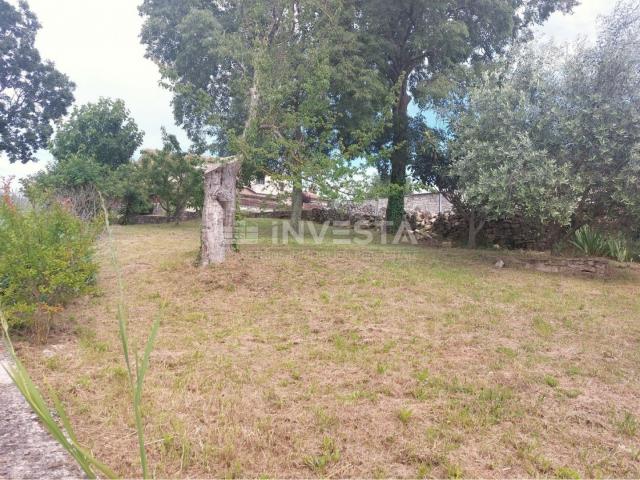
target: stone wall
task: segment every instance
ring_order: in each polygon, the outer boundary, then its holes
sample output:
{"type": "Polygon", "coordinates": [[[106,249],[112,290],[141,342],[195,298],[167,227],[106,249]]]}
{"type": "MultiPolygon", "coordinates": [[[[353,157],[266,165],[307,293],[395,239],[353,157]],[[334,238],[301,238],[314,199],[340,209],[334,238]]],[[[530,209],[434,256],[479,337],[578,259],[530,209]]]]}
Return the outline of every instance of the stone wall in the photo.
{"type": "MultiPolygon", "coordinates": [[[[489,246],[497,245],[510,249],[549,250],[562,237],[563,229],[556,224],[544,225],[526,220],[520,217],[487,222],[478,235],[477,240],[478,244],[489,246]]],[[[453,213],[439,215],[434,221],[431,228],[431,233],[441,239],[465,245],[468,235],[468,229],[467,220],[461,215],[453,213]]]]}
{"type": "MultiPolygon", "coordinates": [[[[453,207],[449,201],[442,195],[438,193],[419,193],[405,196],[405,211],[416,211],[427,212],[434,214],[446,213],[452,211],[453,207]]],[[[364,209],[369,210],[374,214],[381,217],[385,216],[386,210],[388,203],[388,198],[367,200],[363,202],[359,206],[364,209]]]]}

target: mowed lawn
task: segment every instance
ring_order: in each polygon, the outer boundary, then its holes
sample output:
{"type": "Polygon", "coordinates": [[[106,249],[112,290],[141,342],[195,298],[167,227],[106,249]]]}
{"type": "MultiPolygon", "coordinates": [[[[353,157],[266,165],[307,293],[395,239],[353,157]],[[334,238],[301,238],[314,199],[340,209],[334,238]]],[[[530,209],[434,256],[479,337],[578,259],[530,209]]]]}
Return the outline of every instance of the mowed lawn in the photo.
{"type": "MultiPolygon", "coordinates": [[[[126,288],[131,334],[140,349],[156,314],[163,317],[145,386],[144,409],[150,463],[157,477],[567,477],[640,477],[640,275],[636,269],[616,269],[609,280],[559,275],[512,268],[495,269],[495,259],[513,254],[416,246],[334,245],[330,237],[322,244],[272,245],[270,223],[260,220],[262,236],[258,244],[245,246],[223,266],[202,269],[194,266],[199,244],[199,224],[117,227],[113,228],[126,288]]],[[[20,352],[38,384],[57,390],[69,411],[80,439],[122,476],[140,475],[137,444],[116,322],[117,288],[104,238],[99,242],[99,294],[72,304],[57,320],[70,326],[53,333],[44,347],[18,341],[20,352]]]]}

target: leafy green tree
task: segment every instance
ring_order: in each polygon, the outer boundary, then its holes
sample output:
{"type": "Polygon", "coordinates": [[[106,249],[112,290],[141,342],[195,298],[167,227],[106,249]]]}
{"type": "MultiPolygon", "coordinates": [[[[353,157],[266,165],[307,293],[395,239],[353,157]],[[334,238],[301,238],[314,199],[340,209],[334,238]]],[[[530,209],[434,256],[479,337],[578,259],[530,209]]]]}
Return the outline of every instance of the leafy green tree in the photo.
{"type": "Polygon", "coordinates": [[[122,165],[115,170],[111,172],[110,179],[109,198],[112,204],[117,207],[118,220],[120,224],[129,224],[135,215],[143,215],[152,213],[153,209],[148,189],[148,183],[144,172],[139,163],[133,162],[128,164],[122,165]]]}
{"type": "Polygon", "coordinates": [[[518,215],[542,222],[556,222],[562,225],[570,223],[572,213],[575,207],[575,184],[572,180],[568,166],[559,162],[545,149],[535,143],[529,130],[532,126],[529,114],[531,107],[526,93],[505,86],[501,88],[482,88],[471,91],[468,100],[468,113],[461,116],[454,127],[457,136],[450,146],[450,154],[454,160],[450,172],[457,180],[457,187],[463,194],[462,198],[467,208],[467,218],[469,222],[469,247],[473,249],[476,245],[476,237],[487,219],[508,218],[518,215]]]}
{"type": "Polygon", "coordinates": [[[549,137],[555,141],[548,149],[564,164],[568,165],[572,177],[579,187],[578,203],[573,218],[574,229],[598,219],[623,220],[636,225],[640,222],[640,200],[638,185],[640,162],[640,3],[636,0],[619,2],[610,15],[602,19],[598,40],[594,46],[582,44],[575,45],[573,51],[562,57],[560,81],[558,75],[548,69],[544,73],[549,92],[540,108],[556,112],[559,118],[549,120],[546,132],[556,132],[549,137]]]}
{"type": "Polygon", "coordinates": [[[374,115],[376,103],[385,97],[362,57],[358,57],[357,36],[347,27],[352,24],[354,12],[345,8],[342,1],[283,1],[229,1],[222,6],[194,1],[171,4],[155,0],[146,0],[139,11],[146,17],[141,39],[147,46],[147,55],[159,65],[167,84],[174,92],[174,112],[177,120],[201,149],[211,149],[219,156],[242,153],[244,177],[265,173],[290,183],[293,188],[293,221],[299,220],[303,185],[312,185],[325,190],[334,189],[341,176],[349,173],[348,159],[355,157],[381,120],[374,115]]]}
{"type": "Polygon", "coordinates": [[[75,87],[68,77],[55,69],[53,63],[43,60],[34,45],[36,34],[40,26],[35,15],[30,11],[26,2],[20,1],[17,7],[5,0],[0,0],[0,153],[5,152],[11,162],[20,161],[25,163],[34,159],[34,155],[38,149],[46,147],[53,132],[53,122],[66,114],[68,108],[73,102],[73,91],[75,87]]]}
{"type": "Polygon", "coordinates": [[[386,146],[390,157],[379,161],[379,167],[390,180],[389,204],[386,217],[397,228],[403,219],[404,209],[404,187],[407,170],[413,156],[411,125],[408,106],[415,100],[419,106],[428,106],[434,101],[434,87],[442,88],[461,66],[481,65],[504,51],[514,40],[524,35],[530,25],[542,22],[556,9],[567,11],[575,4],[576,0],[487,0],[480,2],[471,2],[464,0],[352,0],[357,13],[354,23],[368,46],[367,54],[385,84],[398,93],[392,109],[392,124],[376,142],[378,147],[386,146]]]}
{"type": "Polygon", "coordinates": [[[288,10],[288,4],[283,2],[281,26],[273,33],[273,39],[259,60],[257,71],[260,81],[260,100],[257,105],[256,120],[246,139],[247,157],[254,161],[255,167],[277,180],[283,180],[292,185],[292,227],[297,230],[301,217],[304,187],[311,187],[325,196],[331,196],[345,188],[357,169],[350,161],[363,151],[362,147],[372,140],[371,135],[382,122],[361,123],[364,117],[341,124],[341,118],[367,110],[373,112],[374,100],[370,97],[372,88],[366,89],[362,79],[375,86],[375,77],[362,66],[353,69],[352,61],[358,61],[357,51],[344,51],[356,38],[339,22],[345,17],[342,2],[308,1],[293,1],[293,10],[288,10]],[[362,103],[356,111],[351,102],[348,108],[340,96],[355,97],[357,87],[362,90],[360,97],[362,103]]]}
{"type": "Polygon", "coordinates": [[[594,46],[577,45],[570,50],[537,44],[520,49],[500,68],[467,91],[462,102],[453,102],[456,107],[450,116],[451,134],[439,169],[435,169],[434,181],[443,183],[469,217],[469,243],[473,247],[476,235],[486,219],[505,218],[520,215],[547,223],[551,222],[572,227],[569,232],[594,221],[619,222],[623,217],[639,221],[638,173],[640,168],[640,57],[637,47],[640,43],[640,2],[620,3],[611,16],[604,19],[598,41],[594,46]]]}
{"type": "Polygon", "coordinates": [[[102,190],[106,189],[108,178],[110,171],[109,167],[101,164],[97,162],[90,157],[75,154],[68,157],[62,162],[56,161],[48,165],[46,169],[29,177],[23,182],[23,186],[32,184],[43,190],[57,190],[70,189],[78,187],[96,186],[102,190]]]}
{"type": "Polygon", "coordinates": [[[74,109],[69,119],[61,125],[52,142],[50,148],[53,155],[59,160],[63,160],[71,155],[78,154],[93,158],[99,163],[114,168],[129,162],[135,151],[142,143],[145,134],[140,130],[122,100],[117,100],[102,98],[96,103],[90,103],[74,109]]]}
{"type": "Polygon", "coordinates": [[[140,159],[141,172],[145,180],[149,194],[157,198],[161,206],[166,212],[168,219],[174,219],[178,224],[181,216],[187,207],[201,208],[203,183],[202,182],[202,167],[204,162],[202,157],[187,153],[182,151],[176,137],[163,133],[164,141],[164,148],[159,151],[144,151],[140,159]]]}

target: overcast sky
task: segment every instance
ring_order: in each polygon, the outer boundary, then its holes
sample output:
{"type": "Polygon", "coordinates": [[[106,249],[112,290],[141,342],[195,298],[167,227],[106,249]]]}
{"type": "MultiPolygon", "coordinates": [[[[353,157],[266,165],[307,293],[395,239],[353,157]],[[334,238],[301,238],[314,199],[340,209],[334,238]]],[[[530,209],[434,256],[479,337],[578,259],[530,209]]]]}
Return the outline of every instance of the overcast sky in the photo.
{"type": "MultiPolygon", "coordinates": [[[[137,123],[145,133],[143,147],[158,147],[161,143],[160,129],[163,125],[171,132],[178,134],[186,145],[186,137],[180,129],[175,126],[170,104],[171,94],[158,85],[159,75],[156,66],[144,57],[144,49],[138,38],[142,21],[137,12],[139,1],[133,0],[27,0],[43,27],[38,34],[36,44],[42,56],[55,62],[57,68],[69,76],[76,84],[75,97],[77,105],[95,101],[101,96],[123,99],[137,123]]],[[[572,15],[554,14],[544,26],[538,29],[538,34],[547,36],[559,42],[570,41],[582,35],[588,38],[595,37],[598,16],[610,12],[613,7],[612,0],[584,0],[572,15]]],[[[0,176],[13,175],[20,177],[33,173],[44,167],[51,157],[45,150],[38,154],[40,162],[25,164],[10,164],[6,158],[0,158],[0,176]]]]}

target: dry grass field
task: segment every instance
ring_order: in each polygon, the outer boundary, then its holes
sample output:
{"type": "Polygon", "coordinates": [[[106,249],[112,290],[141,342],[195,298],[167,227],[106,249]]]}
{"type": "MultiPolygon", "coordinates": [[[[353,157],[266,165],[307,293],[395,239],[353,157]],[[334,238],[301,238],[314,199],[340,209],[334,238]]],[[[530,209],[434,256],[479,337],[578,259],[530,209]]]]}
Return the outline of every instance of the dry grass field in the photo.
{"type": "MultiPolygon", "coordinates": [[[[618,270],[607,280],[493,267],[498,252],[427,248],[422,246],[334,245],[330,236],[323,244],[271,245],[269,224],[259,221],[264,237],[257,245],[244,246],[224,266],[202,270],[193,265],[199,245],[198,224],[116,227],[114,232],[126,285],[131,335],[140,349],[155,315],[162,311],[161,326],[145,386],[144,409],[150,463],[157,477],[334,477],[455,477],[640,477],[640,276],[635,269],[618,270]]],[[[44,346],[18,341],[19,351],[37,382],[60,393],[82,441],[122,476],[139,475],[137,444],[115,316],[117,297],[115,278],[104,239],[97,250],[101,267],[98,295],[75,303],[59,316],[60,326],[44,346]]]]}

